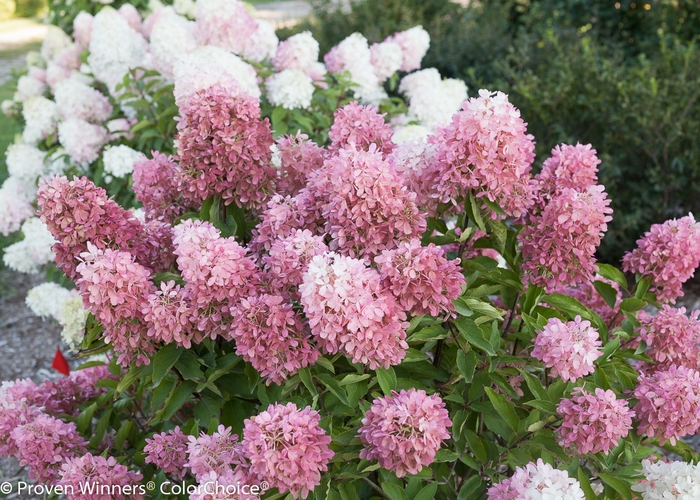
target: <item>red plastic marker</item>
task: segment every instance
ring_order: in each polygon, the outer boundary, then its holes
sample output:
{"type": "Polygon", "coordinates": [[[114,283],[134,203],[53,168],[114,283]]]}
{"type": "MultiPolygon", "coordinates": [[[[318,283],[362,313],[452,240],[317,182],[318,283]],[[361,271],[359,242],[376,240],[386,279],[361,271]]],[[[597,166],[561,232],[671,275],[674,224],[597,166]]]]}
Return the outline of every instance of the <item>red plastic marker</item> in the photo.
{"type": "Polygon", "coordinates": [[[70,367],[67,361],[61,352],[59,347],[58,349],[57,347],[54,359],[53,358],[52,368],[65,375],[70,375],[70,367]]]}

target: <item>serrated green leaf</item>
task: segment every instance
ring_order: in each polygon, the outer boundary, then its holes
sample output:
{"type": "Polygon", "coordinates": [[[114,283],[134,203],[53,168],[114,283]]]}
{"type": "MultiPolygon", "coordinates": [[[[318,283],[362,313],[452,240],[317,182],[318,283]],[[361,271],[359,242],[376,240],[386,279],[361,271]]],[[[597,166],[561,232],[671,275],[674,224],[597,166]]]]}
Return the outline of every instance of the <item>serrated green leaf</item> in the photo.
{"type": "Polygon", "coordinates": [[[486,394],[499,415],[504,419],[513,432],[517,432],[518,425],[520,420],[513,407],[502,394],[497,393],[492,389],[488,387],[485,387],[486,394]]]}
{"type": "Polygon", "coordinates": [[[386,494],[390,500],[408,500],[408,499],[402,487],[388,482],[384,482],[381,484],[381,488],[386,494]]]}
{"type": "Polygon", "coordinates": [[[349,405],[348,404],[347,394],[331,376],[331,375],[326,373],[316,374],[316,378],[321,381],[321,383],[345,405],[349,405]]]}
{"type": "Polygon", "coordinates": [[[491,356],[495,356],[496,354],[490,342],[485,338],[482,330],[471,319],[462,317],[457,319],[454,323],[457,328],[467,342],[477,348],[486,352],[491,356]]]}
{"type": "Polygon", "coordinates": [[[163,420],[168,420],[174,415],[191,396],[196,386],[196,382],[190,380],[186,380],[177,386],[175,388],[170,394],[163,409],[156,414],[156,418],[163,420]]]}
{"type": "Polygon", "coordinates": [[[471,383],[473,379],[474,374],[477,363],[477,357],[475,352],[471,350],[465,353],[460,349],[457,354],[457,365],[463,375],[466,382],[471,383]]]}
{"type": "Polygon", "coordinates": [[[551,414],[556,412],[557,406],[556,404],[550,401],[540,400],[539,398],[534,400],[528,401],[523,404],[551,414]]]}
{"type": "Polygon", "coordinates": [[[612,286],[607,283],[597,280],[593,283],[596,290],[600,295],[606,302],[611,309],[614,309],[616,304],[617,298],[617,292],[612,286]]]}
{"type": "Polygon", "coordinates": [[[643,300],[634,297],[630,297],[622,300],[620,307],[623,311],[631,313],[636,312],[642,309],[647,306],[647,302],[643,300]]]}
{"type": "Polygon", "coordinates": [[[153,384],[157,386],[174,366],[179,359],[185,348],[180,347],[175,343],[171,343],[161,347],[152,359],[153,368],[152,379],[153,384]]]}
{"type": "Polygon", "coordinates": [[[413,498],[413,500],[432,500],[437,492],[437,482],[432,482],[427,485],[420,490],[413,498]]]}
{"type": "Polygon", "coordinates": [[[602,276],[615,282],[619,284],[623,289],[627,289],[628,284],[626,279],[624,275],[620,270],[613,266],[608,264],[597,264],[598,269],[598,273],[602,276]]]}

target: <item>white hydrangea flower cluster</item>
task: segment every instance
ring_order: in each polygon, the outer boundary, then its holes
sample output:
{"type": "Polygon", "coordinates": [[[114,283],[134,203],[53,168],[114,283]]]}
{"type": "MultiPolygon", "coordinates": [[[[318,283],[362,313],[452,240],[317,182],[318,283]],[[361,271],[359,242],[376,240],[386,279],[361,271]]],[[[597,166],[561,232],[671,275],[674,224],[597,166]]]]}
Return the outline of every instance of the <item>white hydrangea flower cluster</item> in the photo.
{"type": "Polygon", "coordinates": [[[223,49],[212,46],[202,46],[175,63],[174,68],[174,79],[175,85],[174,94],[177,106],[181,106],[185,103],[187,98],[195,92],[209,88],[215,85],[229,86],[233,83],[237,85],[244,91],[255,98],[259,98],[261,94],[257,81],[257,73],[253,67],[235,55],[223,49]]]}
{"type": "Polygon", "coordinates": [[[6,163],[9,175],[14,177],[26,183],[34,183],[38,177],[42,175],[46,170],[44,159],[45,153],[40,150],[36,147],[29,144],[17,143],[9,146],[6,153],[6,163]]]}
{"type": "Polygon", "coordinates": [[[19,229],[23,221],[32,216],[35,210],[32,204],[35,194],[35,190],[32,185],[22,181],[16,177],[10,176],[3,184],[0,188],[0,234],[6,236],[19,229]]]}
{"type": "Polygon", "coordinates": [[[195,1],[191,0],[174,0],[173,5],[174,10],[181,16],[185,16],[189,18],[195,18],[197,14],[197,5],[195,1]]]}
{"type": "Polygon", "coordinates": [[[580,484],[576,479],[570,478],[567,472],[558,469],[554,469],[550,464],[544,463],[542,459],[538,459],[536,463],[531,462],[523,467],[516,467],[516,471],[511,477],[489,489],[488,494],[489,499],[548,500],[583,500],[585,496],[580,484]]]}
{"type": "Polygon", "coordinates": [[[40,96],[46,91],[47,87],[46,83],[30,75],[22,75],[17,82],[17,90],[14,98],[19,101],[24,101],[31,97],[40,96]]]}
{"type": "Polygon", "coordinates": [[[153,27],[150,37],[151,50],[154,68],[171,81],[173,77],[173,64],[184,55],[193,52],[197,47],[197,42],[194,36],[195,24],[179,15],[167,7],[164,14],[158,18],[153,27]]]}
{"type": "Polygon", "coordinates": [[[59,111],[55,102],[42,96],[35,96],[26,100],[23,105],[22,112],[25,123],[25,127],[22,134],[23,139],[25,143],[35,145],[45,139],[56,131],[56,126],[59,119],[59,111]]]}
{"type": "Polygon", "coordinates": [[[642,500],[665,500],[669,499],[692,500],[700,498],[700,466],[678,461],[665,462],[661,461],[653,462],[649,460],[642,460],[642,471],[646,479],[636,485],[632,486],[632,490],[641,493],[642,500]]]}
{"type": "Polygon", "coordinates": [[[25,301],[28,307],[37,315],[45,319],[50,318],[58,319],[63,303],[73,297],[73,293],[65,288],[56,283],[50,282],[45,282],[29,290],[25,301]]]}
{"type": "Polygon", "coordinates": [[[80,119],[69,119],[60,123],[58,127],[58,136],[60,144],[63,146],[70,157],[77,163],[91,163],[97,159],[102,149],[109,141],[109,136],[106,128],[88,122],[80,119]]]}
{"type": "Polygon", "coordinates": [[[49,24],[46,35],[42,42],[40,53],[41,57],[46,61],[54,60],[58,58],[65,48],[70,48],[73,42],[69,36],[64,31],[57,27],[49,24]]]}
{"type": "Polygon", "coordinates": [[[106,148],[103,155],[104,172],[118,178],[122,178],[132,173],[134,169],[134,163],[145,155],[125,145],[119,145],[106,148]]]}
{"type": "Polygon", "coordinates": [[[401,68],[403,61],[403,52],[400,45],[392,41],[386,41],[374,44],[370,47],[371,57],[371,63],[378,78],[379,82],[384,82],[401,68]]]}
{"type": "Polygon", "coordinates": [[[442,79],[438,71],[434,68],[429,68],[409,74],[402,79],[398,90],[405,95],[409,102],[409,117],[417,121],[422,125],[432,129],[449,123],[453,114],[459,110],[461,105],[467,98],[467,88],[463,81],[455,79],[442,79]]]}
{"type": "Polygon", "coordinates": [[[113,108],[109,101],[108,97],[76,78],[69,78],[57,84],[54,95],[54,98],[59,110],[62,120],[77,119],[94,122],[102,122],[108,120],[112,113],[113,108]]]}
{"type": "Polygon", "coordinates": [[[38,217],[33,217],[28,219],[22,224],[21,229],[24,239],[5,248],[3,259],[5,265],[19,272],[30,274],[35,274],[39,272],[41,266],[54,261],[55,255],[51,248],[56,242],[46,226],[38,217]]]}
{"type": "Polygon", "coordinates": [[[287,109],[304,108],[310,106],[314,90],[313,80],[300,69],[287,69],[277,73],[273,74],[266,80],[265,84],[267,91],[267,96],[271,103],[276,106],[281,106],[287,109]]]}
{"type": "Polygon", "coordinates": [[[94,18],[89,47],[88,63],[96,79],[106,84],[112,93],[130,69],[147,65],[148,44],[143,36],[133,28],[129,24],[118,12],[110,7],[105,7],[94,18]]]}
{"type": "Polygon", "coordinates": [[[64,341],[73,349],[82,341],[89,312],[84,307],[82,296],[75,295],[62,302],[58,312],[57,320],[62,327],[61,335],[64,341]]]}

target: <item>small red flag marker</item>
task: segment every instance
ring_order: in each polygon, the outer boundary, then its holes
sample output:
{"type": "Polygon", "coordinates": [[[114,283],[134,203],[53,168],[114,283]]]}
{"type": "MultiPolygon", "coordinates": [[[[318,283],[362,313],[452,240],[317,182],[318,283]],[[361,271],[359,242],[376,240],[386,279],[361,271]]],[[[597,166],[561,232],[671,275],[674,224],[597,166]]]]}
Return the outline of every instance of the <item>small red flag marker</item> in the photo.
{"type": "Polygon", "coordinates": [[[59,347],[57,349],[52,364],[52,368],[65,375],[70,375],[70,367],[67,361],[61,352],[59,347]]]}

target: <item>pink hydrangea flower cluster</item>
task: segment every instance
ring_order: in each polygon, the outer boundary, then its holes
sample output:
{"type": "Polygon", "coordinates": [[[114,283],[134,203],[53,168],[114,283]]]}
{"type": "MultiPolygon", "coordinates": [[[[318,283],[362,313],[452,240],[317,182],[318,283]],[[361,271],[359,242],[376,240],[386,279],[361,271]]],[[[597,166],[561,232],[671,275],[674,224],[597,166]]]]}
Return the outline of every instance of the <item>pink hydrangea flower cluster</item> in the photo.
{"type": "Polygon", "coordinates": [[[76,269],[80,277],[76,282],[78,289],[83,297],[84,304],[95,316],[105,328],[104,335],[105,341],[112,344],[115,351],[119,354],[118,361],[122,366],[127,366],[134,361],[137,366],[150,364],[149,356],[154,353],[154,343],[148,338],[145,317],[142,310],[148,296],[156,292],[155,286],[151,281],[151,270],[137,263],[130,253],[112,249],[101,250],[88,242],[88,251],[81,254],[83,261],[76,269]]]}
{"type": "Polygon", "coordinates": [[[327,160],[322,170],[310,180],[309,187],[316,197],[318,210],[325,223],[324,230],[331,238],[329,249],[355,257],[371,259],[385,249],[396,247],[399,243],[420,237],[426,228],[426,220],[415,205],[415,194],[407,190],[403,180],[392,164],[382,158],[381,154],[374,145],[370,145],[369,151],[340,150],[338,155],[327,160]]]}
{"type": "Polygon", "coordinates": [[[67,423],[57,418],[43,414],[39,414],[30,421],[17,427],[9,435],[16,445],[20,465],[29,467],[29,477],[48,484],[53,484],[64,461],[83,453],[87,442],[78,434],[74,422],[67,423]]]}
{"type": "Polygon", "coordinates": [[[393,42],[399,45],[402,51],[402,56],[401,71],[410,72],[421,68],[421,62],[427,51],[430,45],[430,35],[420,26],[416,26],[407,30],[395,33],[384,41],[393,42]]]}
{"type": "Polygon", "coordinates": [[[434,460],[443,440],[450,438],[448,429],[452,424],[444,403],[438,394],[428,396],[424,390],[409,389],[411,390],[392,391],[391,396],[376,398],[363,419],[358,434],[364,446],[359,458],[370,460],[377,460],[382,467],[392,471],[399,477],[420,472],[424,466],[429,466],[434,460]]]}
{"type": "Polygon", "coordinates": [[[271,166],[271,146],[273,142],[268,119],[261,119],[259,101],[242,91],[232,92],[218,84],[191,96],[180,109],[181,117],[177,127],[178,154],[180,162],[179,188],[186,203],[197,207],[203,200],[220,193],[226,206],[234,202],[246,208],[262,207],[273,191],[273,183],[276,173],[271,166]]]}
{"type": "Polygon", "coordinates": [[[173,228],[175,252],[178,267],[187,283],[184,288],[185,294],[195,310],[192,320],[198,330],[193,338],[194,342],[200,342],[202,338],[209,336],[214,339],[219,335],[230,341],[230,304],[255,293],[255,287],[259,280],[259,271],[255,263],[247,254],[246,249],[238,244],[234,238],[222,238],[218,229],[208,222],[197,220],[187,220],[173,228]]]}
{"type": "MultiPolygon", "coordinates": [[[[534,156],[534,146],[533,137],[526,133],[526,124],[520,117],[520,113],[508,100],[507,96],[500,92],[491,92],[481,89],[478,98],[472,98],[464,102],[461,111],[453,115],[451,124],[438,130],[429,140],[436,146],[436,151],[433,192],[437,194],[442,202],[453,204],[458,213],[462,211],[462,201],[469,190],[473,191],[476,196],[498,204],[508,216],[517,217],[524,215],[534,202],[530,180],[530,171],[534,156]]],[[[495,218],[497,214],[492,212],[491,216],[495,218]]]]}
{"type": "Polygon", "coordinates": [[[323,237],[314,235],[308,230],[296,229],[289,236],[275,240],[272,244],[267,254],[263,255],[261,259],[265,270],[270,277],[271,288],[277,292],[288,295],[295,300],[299,300],[298,286],[303,282],[303,274],[308,269],[308,265],[312,258],[328,252],[328,248],[323,241],[323,237]]]}
{"type": "Polygon", "coordinates": [[[256,491],[252,488],[255,486],[259,487],[255,478],[251,478],[249,474],[241,467],[237,467],[232,470],[228,470],[224,473],[220,474],[213,472],[206,473],[199,478],[199,488],[189,496],[189,500],[259,500],[261,495],[246,492],[256,491]]]}
{"type": "Polygon", "coordinates": [[[637,248],[624,255],[622,262],[624,272],[639,273],[651,279],[652,286],[651,291],[656,292],[658,301],[675,303],[676,298],[683,296],[682,286],[689,278],[693,277],[695,270],[700,264],[700,226],[691,214],[682,218],[669,220],[661,224],[654,224],[642,239],[637,240],[637,248]]]}
{"type": "Polygon", "coordinates": [[[96,385],[100,380],[117,378],[111,374],[107,366],[102,365],[71,372],[69,376],[60,378],[54,381],[48,380],[37,387],[33,397],[35,406],[42,407],[45,413],[54,416],[62,414],[77,415],[80,405],[86,401],[104,392],[106,388],[96,385]]]}
{"type": "Polygon", "coordinates": [[[518,236],[524,261],[522,269],[530,283],[552,290],[559,286],[572,286],[592,279],[596,272],[595,252],[607,230],[607,222],[612,220],[609,200],[603,186],[597,185],[588,187],[582,191],[569,188],[562,189],[560,193],[548,203],[541,213],[531,215],[529,222],[518,236]]]}
{"type": "Polygon", "coordinates": [[[687,317],[685,308],[675,309],[665,304],[656,316],[640,315],[639,338],[645,341],[648,347],[646,354],[654,361],[654,365],[647,367],[652,371],[666,370],[672,366],[684,366],[688,368],[697,368],[700,364],[700,348],[698,344],[700,340],[700,311],[693,311],[687,317]]]}
{"type": "Polygon", "coordinates": [[[620,287],[616,282],[607,279],[599,275],[595,275],[594,280],[601,281],[611,286],[617,293],[617,297],[615,307],[611,308],[602,296],[596,290],[592,281],[585,281],[574,286],[557,286],[551,293],[558,293],[570,296],[577,300],[600,316],[610,329],[619,326],[624,318],[619,309],[621,301],[620,287]]]}
{"type": "Polygon", "coordinates": [[[145,462],[153,464],[160,469],[178,479],[182,479],[186,473],[187,452],[189,440],[187,435],[183,434],[178,425],[175,428],[169,431],[156,434],[151,438],[146,439],[146,445],[143,451],[146,455],[145,462]]]}
{"type": "Polygon", "coordinates": [[[353,362],[367,364],[372,369],[397,365],[404,357],[408,346],[405,340],[407,325],[404,313],[397,304],[393,296],[383,289],[379,272],[364,265],[363,261],[331,253],[314,257],[309,264],[300,287],[301,301],[313,335],[321,349],[329,354],[341,352],[350,357],[353,362]]]}
{"type": "Polygon", "coordinates": [[[452,301],[458,298],[466,281],[461,271],[459,259],[448,261],[443,249],[434,245],[421,246],[420,240],[414,239],[409,242],[400,244],[396,249],[385,250],[375,258],[384,286],[392,292],[399,305],[413,316],[424,314],[438,316],[444,313],[450,314],[454,312],[452,301]]]}
{"type": "Polygon", "coordinates": [[[565,188],[580,190],[597,184],[598,165],[602,162],[596,155],[596,151],[590,144],[584,145],[578,144],[574,146],[565,144],[557,145],[551,152],[551,157],[544,161],[541,172],[535,177],[533,184],[537,192],[540,208],[544,207],[548,201],[560,191],[565,188]]]}
{"type": "Polygon", "coordinates": [[[157,342],[173,343],[190,349],[192,339],[195,333],[193,321],[195,316],[193,308],[183,288],[172,281],[161,283],[160,289],[148,294],[146,298],[147,303],[143,305],[141,311],[147,324],[147,335],[157,342]]]}
{"type": "Polygon", "coordinates": [[[560,377],[565,381],[574,381],[583,376],[590,374],[595,370],[593,362],[603,354],[599,348],[603,345],[597,331],[591,325],[589,321],[582,321],[581,316],[576,316],[575,320],[565,323],[557,318],[551,318],[542,330],[538,332],[534,340],[534,347],[531,355],[544,363],[546,367],[551,368],[551,375],[560,377]]]}
{"type": "Polygon", "coordinates": [[[252,230],[253,238],[248,246],[255,253],[270,249],[275,240],[290,237],[297,229],[305,229],[315,233],[320,223],[319,218],[313,206],[316,202],[314,195],[305,187],[295,196],[288,196],[274,195],[267,205],[267,209],[262,212],[258,226],[252,230]]]}
{"type": "Polygon", "coordinates": [[[324,162],[325,150],[309,139],[307,135],[298,131],[296,135],[284,135],[277,139],[276,144],[279,151],[279,176],[277,182],[277,190],[279,194],[294,196],[306,185],[309,174],[321,168],[324,162]]]}
{"type": "Polygon", "coordinates": [[[95,500],[108,498],[114,500],[143,500],[144,496],[138,487],[143,475],[136,472],[128,470],[126,466],[118,463],[114,457],[93,456],[90,452],[81,456],[75,456],[62,465],[59,479],[57,483],[73,493],[68,496],[69,500],[95,500]],[[87,483],[95,488],[91,491],[84,487],[87,483]]]}
{"type": "Polygon", "coordinates": [[[279,385],[290,376],[294,374],[300,369],[315,363],[320,354],[313,344],[310,334],[305,326],[299,313],[295,312],[291,303],[285,301],[283,297],[278,295],[260,295],[241,300],[232,311],[235,320],[231,335],[236,343],[236,353],[255,368],[266,381],[267,386],[272,382],[279,385]]]}
{"type": "Polygon", "coordinates": [[[270,487],[276,487],[282,495],[289,492],[295,497],[305,498],[321,482],[321,473],[327,471],[329,460],[335,455],[328,446],[332,440],[320,426],[320,414],[309,407],[299,410],[293,402],[285,405],[277,404],[269,406],[265,412],[244,421],[243,442],[244,452],[250,463],[251,472],[270,483],[270,487]]]}
{"type": "Polygon", "coordinates": [[[583,500],[585,496],[580,484],[576,479],[570,478],[566,471],[555,469],[549,464],[543,462],[541,458],[535,463],[531,462],[523,467],[517,467],[513,476],[489,488],[487,492],[488,500],[528,500],[543,499],[572,500],[583,500]]]}
{"type": "Polygon", "coordinates": [[[206,474],[213,472],[220,474],[224,474],[231,469],[230,465],[242,465],[245,461],[241,454],[241,448],[238,442],[238,435],[231,433],[231,428],[220,425],[217,430],[211,436],[202,431],[199,437],[188,436],[189,443],[187,449],[187,460],[185,464],[198,480],[206,474]]]}
{"type": "Polygon", "coordinates": [[[658,436],[661,446],[668,440],[675,445],[677,438],[696,433],[700,428],[700,372],[694,369],[684,367],[671,366],[668,370],[640,375],[634,394],[639,402],[634,409],[640,421],[639,432],[645,433],[650,437],[658,436]]]}
{"type": "Polygon", "coordinates": [[[29,379],[25,379],[12,382],[2,382],[0,389],[0,457],[16,456],[19,451],[17,445],[11,435],[12,430],[32,421],[41,414],[41,409],[36,406],[37,402],[38,386],[29,379]]]}
{"type": "Polygon", "coordinates": [[[347,148],[368,151],[370,144],[375,144],[378,150],[385,156],[391,153],[394,147],[392,138],[393,132],[389,124],[384,121],[384,115],[379,113],[376,107],[369,105],[361,105],[354,101],[336,110],[333,124],[328,133],[331,142],[330,151],[335,152],[347,148]]]}
{"type": "Polygon", "coordinates": [[[143,204],[146,217],[152,219],[162,219],[171,223],[186,212],[188,208],[181,204],[181,198],[176,179],[179,166],[172,157],[168,157],[161,153],[154,151],[152,159],[143,159],[134,163],[133,182],[133,187],[137,200],[143,204]]]}
{"type": "Polygon", "coordinates": [[[557,413],[563,417],[563,422],[557,431],[560,444],[565,447],[571,447],[577,455],[602,452],[607,453],[616,446],[619,440],[627,436],[632,426],[633,411],[629,409],[626,401],[618,399],[612,390],[595,389],[595,394],[588,393],[583,388],[575,388],[571,398],[562,400],[557,408],[557,413]]]}
{"type": "Polygon", "coordinates": [[[76,280],[79,276],[76,270],[78,256],[87,250],[87,242],[91,242],[97,248],[129,249],[143,230],[140,222],[115,202],[107,197],[105,190],[96,186],[85,177],[69,180],[63,176],[54,176],[40,184],[37,195],[40,217],[58,243],[53,246],[58,267],[71,279],[76,280]]]}

